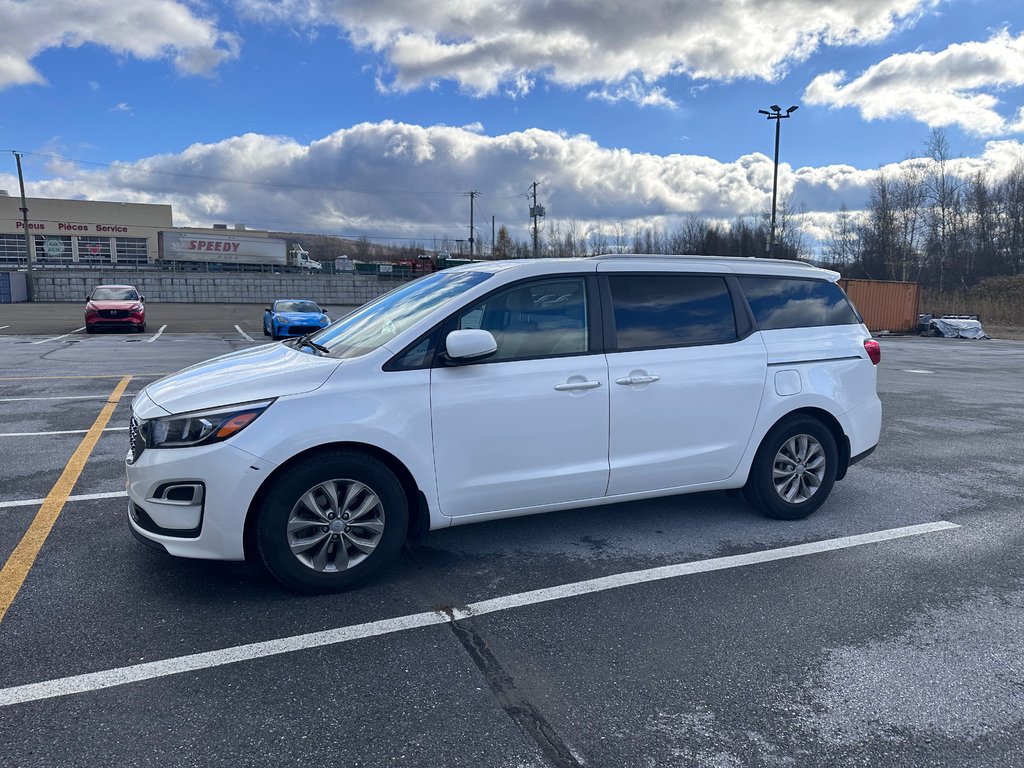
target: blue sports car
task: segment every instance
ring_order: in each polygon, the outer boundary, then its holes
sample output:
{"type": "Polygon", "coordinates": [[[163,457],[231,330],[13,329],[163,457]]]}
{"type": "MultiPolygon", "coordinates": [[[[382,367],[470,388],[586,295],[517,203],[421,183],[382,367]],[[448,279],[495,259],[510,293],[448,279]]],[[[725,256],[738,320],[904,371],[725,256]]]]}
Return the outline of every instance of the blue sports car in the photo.
{"type": "Polygon", "coordinates": [[[301,336],[327,326],[331,321],[323,309],[311,300],[292,300],[276,300],[272,306],[265,309],[263,319],[263,334],[276,339],[293,336],[301,336]]]}

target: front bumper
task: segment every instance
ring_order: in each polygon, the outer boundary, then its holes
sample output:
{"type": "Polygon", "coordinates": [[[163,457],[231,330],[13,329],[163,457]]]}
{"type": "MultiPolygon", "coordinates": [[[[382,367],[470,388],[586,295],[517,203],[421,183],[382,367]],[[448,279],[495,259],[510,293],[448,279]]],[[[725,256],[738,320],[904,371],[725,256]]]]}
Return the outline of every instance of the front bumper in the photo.
{"type": "Polygon", "coordinates": [[[241,560],[245,558],[243,535],[246,516],[253,497],[275,466],[225,442],[193,448],[145,449],[134,463],[127,457],[128,524],[135,536],[156,545],[175,556],[202,559],[241,560]]]}
{"type": "Polygon", "coordinates": [[[282,325],[277,327],[277,336],[301,336],[321,330],[325,326],[317,325],[308,325],[295,324],[291,325],[282,325]]]}
{"type": "Polygon", "coordinates": [[[106,317],[99,315],[86,315],[85,322],[87,327],[98,328],[135,328],[144,325],[145,321],[144,315],[139,313],[133,313],[125,316],[113,317],[106,317]]]}

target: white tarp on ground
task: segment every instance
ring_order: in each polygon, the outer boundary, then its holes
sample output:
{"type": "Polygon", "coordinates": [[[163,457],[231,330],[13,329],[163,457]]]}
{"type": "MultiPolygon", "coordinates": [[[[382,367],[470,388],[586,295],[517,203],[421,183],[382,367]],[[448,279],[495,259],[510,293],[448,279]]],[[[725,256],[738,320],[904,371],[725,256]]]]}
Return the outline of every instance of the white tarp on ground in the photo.
{"type": "Polygon", "coordinates": [[[933,319],[929,320],[931,328],[943,336],[949,338],[987,339],[987,335],[983,331],[980,321],[963,319],[933,319]]]}

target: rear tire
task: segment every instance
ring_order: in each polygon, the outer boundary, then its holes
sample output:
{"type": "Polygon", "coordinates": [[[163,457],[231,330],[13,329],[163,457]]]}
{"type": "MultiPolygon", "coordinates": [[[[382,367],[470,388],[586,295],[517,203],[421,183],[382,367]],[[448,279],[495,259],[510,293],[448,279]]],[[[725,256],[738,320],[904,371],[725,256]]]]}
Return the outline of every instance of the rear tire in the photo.
{"type": "Polygon", "coordinates": [[[798,415],[783,420],[769,431],[755,456],[743,494],[748,503],[769,517],[786,520],[802,519],[816,511],[827,499],[835,482],[839,459],[837,446],[833,433],[819,420],[809,415],[798,415]]]}
{"type": "Polygon", "coordinates": [[[256,508],[256,539],[262,560],[272,575],[288,588],[308,594],[320,594],[350,589],[374,576],[396,558],[405,539],[409,522],[408,504],[402,485],[388,467],[369,456],[355,451],[329,450],[302,459],[275,480],[256,508]]]}

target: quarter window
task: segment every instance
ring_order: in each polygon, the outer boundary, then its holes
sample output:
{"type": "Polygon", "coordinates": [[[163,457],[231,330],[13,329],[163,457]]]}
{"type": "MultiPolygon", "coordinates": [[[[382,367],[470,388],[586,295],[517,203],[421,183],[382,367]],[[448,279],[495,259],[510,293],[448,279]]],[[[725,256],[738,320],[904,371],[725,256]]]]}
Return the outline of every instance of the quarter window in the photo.
{"type": "Polygon", "coordinates": [[[853,324],[860,322],[853,308],[839,286],[829,281],[790,278],[746,277],[739,280],[760,330],[767,330],[853,324]]]}
{"type": "Polygon", "coordinates": [[[689,345],[722,343],[737,340],[737,333],[733,304],[725,280],[719,276],[643,274],[639,275],[612,275],[608,277],[615,322],[616,348],[620,351],[689,345]]]}
{"type": "Polygon", "coordinates": [[[461,313],[458,319],[458,329],[483,329],[492,332],[497,343],[497,353],[487,358],[488,362],[584,353],[588,351],[588,338],[585,278],[560,278],[519,285],[491,296],[461,313]]]}

